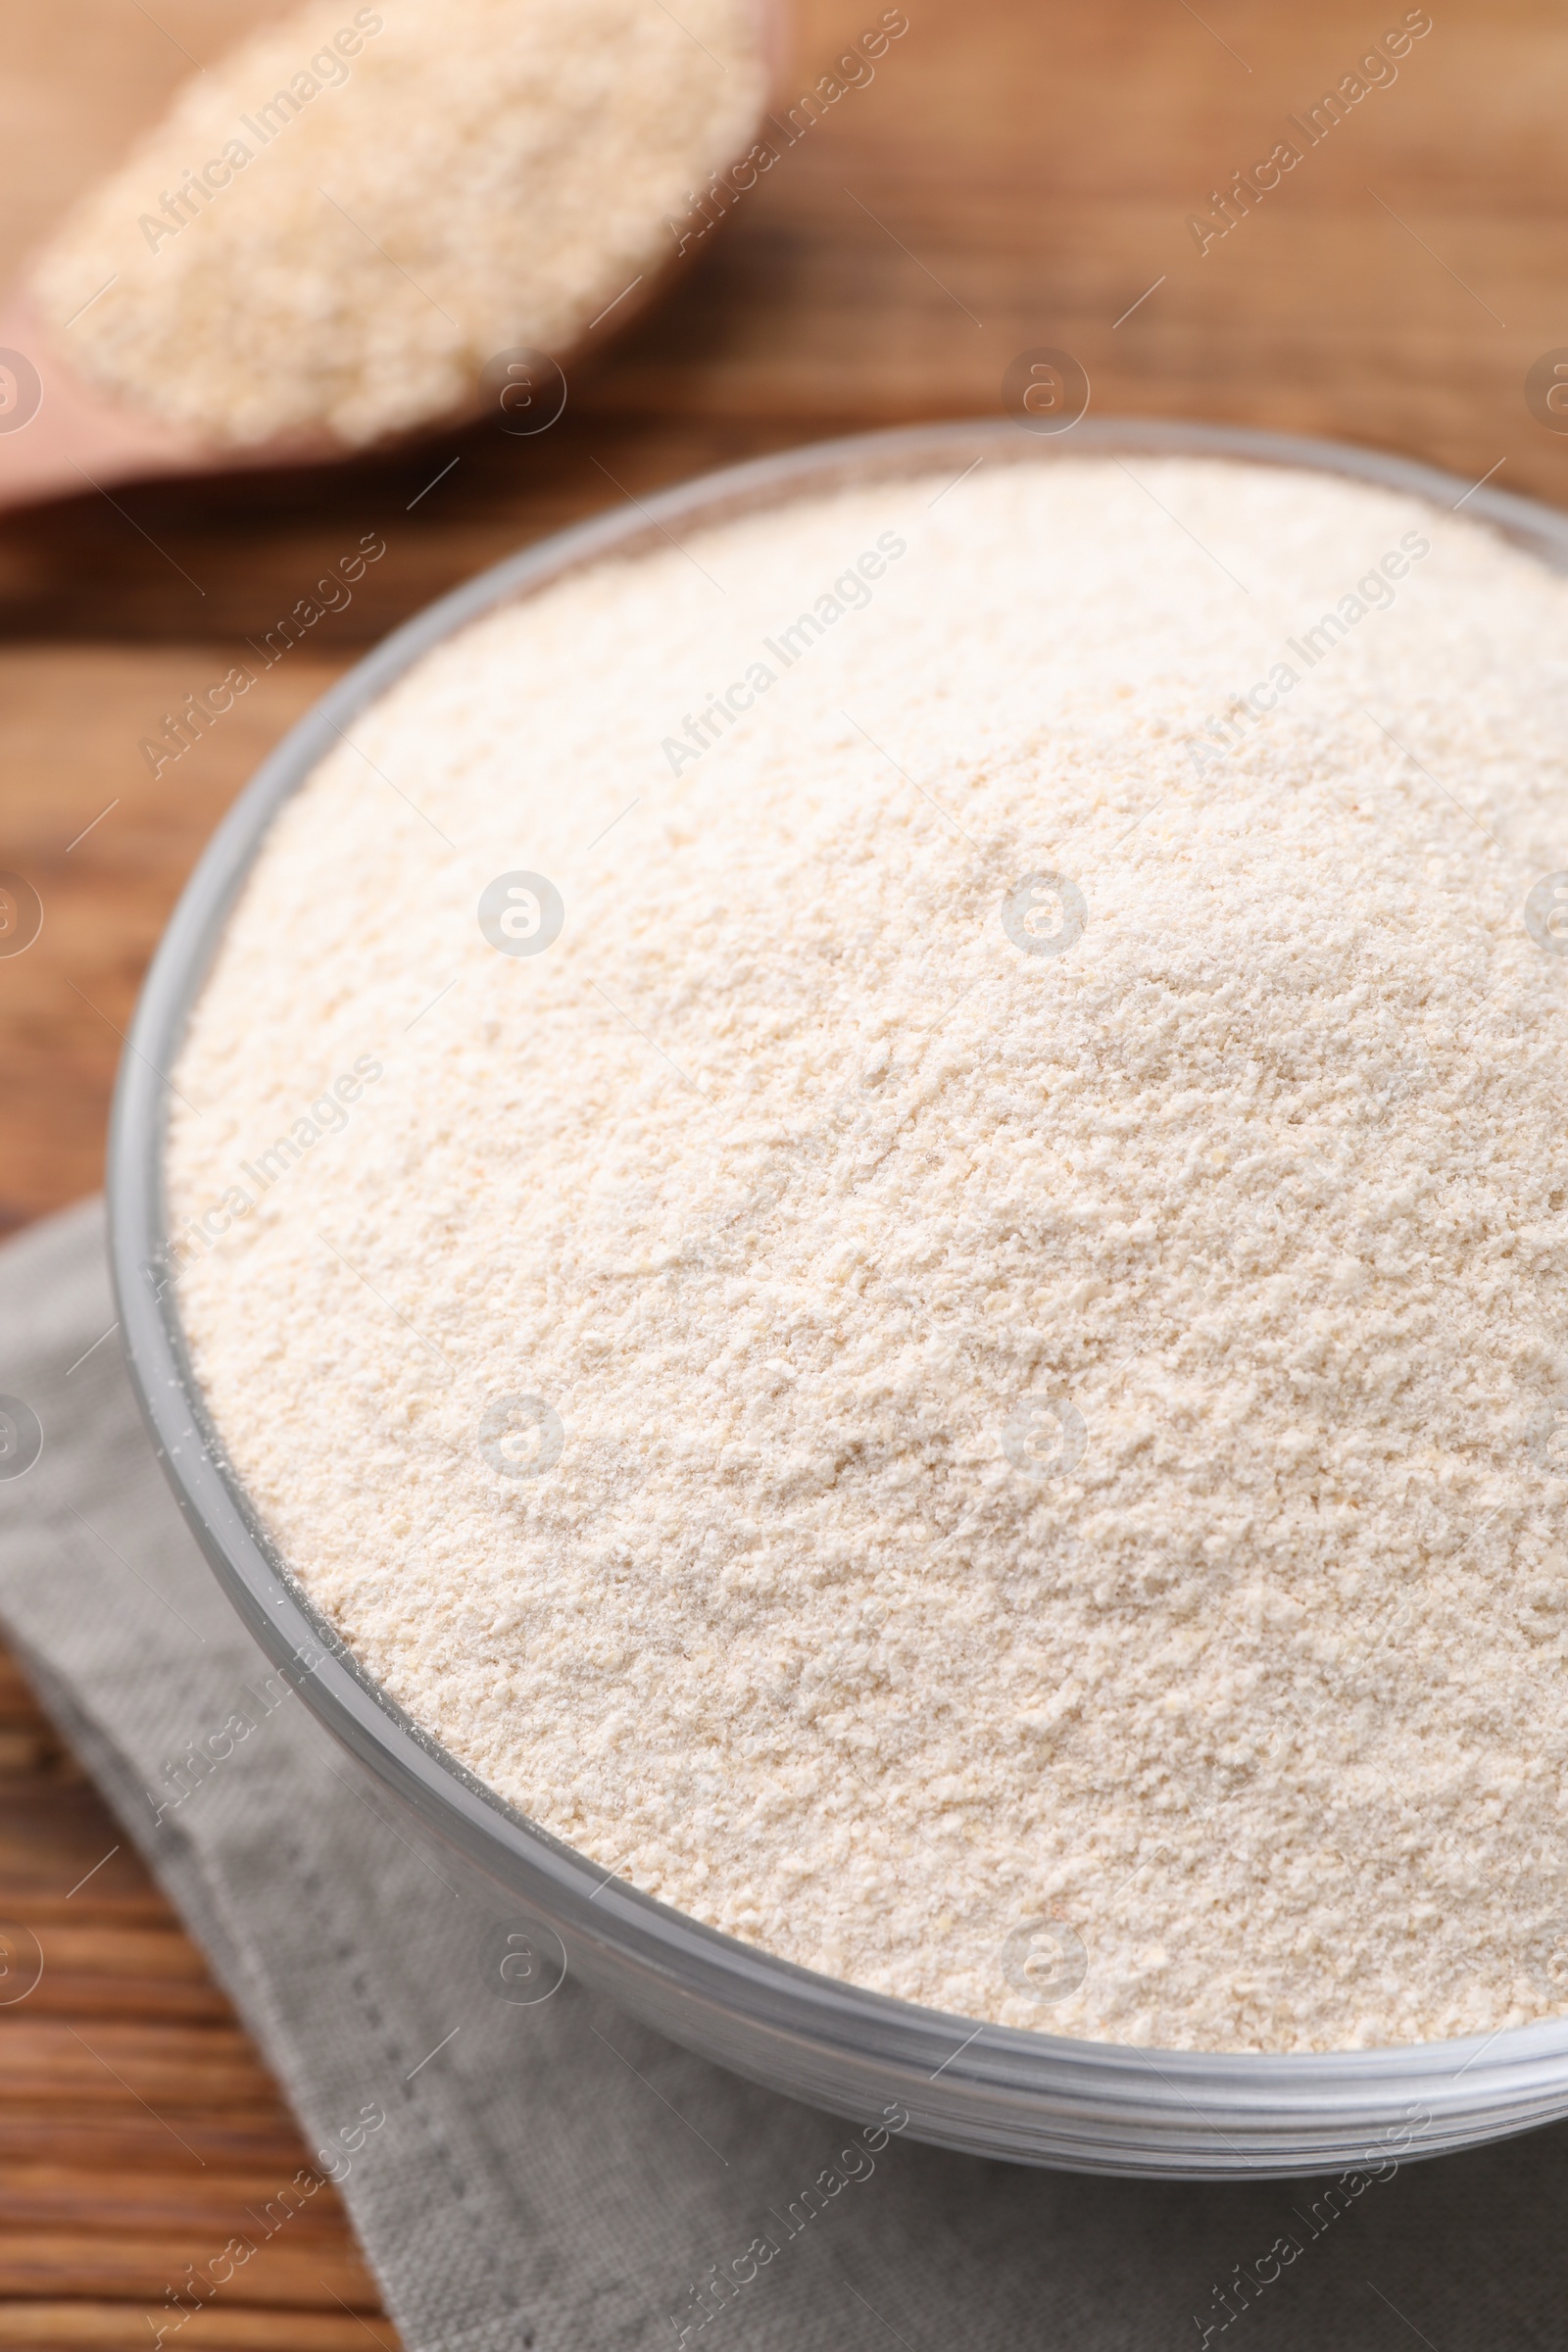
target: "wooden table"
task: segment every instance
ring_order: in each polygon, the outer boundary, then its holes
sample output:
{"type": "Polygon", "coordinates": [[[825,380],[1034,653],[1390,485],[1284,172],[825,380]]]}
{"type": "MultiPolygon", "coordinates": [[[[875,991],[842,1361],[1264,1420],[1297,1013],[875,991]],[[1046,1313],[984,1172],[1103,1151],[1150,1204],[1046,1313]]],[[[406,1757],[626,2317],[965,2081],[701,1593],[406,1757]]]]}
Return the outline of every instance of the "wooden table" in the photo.
{"type": "MultiPolygon", "coordinates": [[[[114,1064],[144,962],[197,850],[264,749],[364,645],[476,567],[574,518],[729,460],[848,429],[999,410],[1002,372],[1025,347],[1062,346],[1088,369],[1095,411],[1224,419],[1360,440],[1568,504],[1568,442],[1532,417],[1523,393],[1530,363],[1568,340],[1568,20],[1543,0],[1433,0],[1433,27],[1315,143],[1298,125],[1404,11],[1331,0],[1289,12],[1275,0],[906,0],[910,28],[746,200],[671,303],[572,389],[565,417],[538,441],[473,434],[333,472],[90,496],[0,525],[0,863],[29,876],[47,908],[37,946],[0,967],[0,1229],[14,1227],[96,1188],[114,1064]],[[389,548],[361,589],[188,756],[154,780],[136,747],[183,694],[215,678],[368,528],[389,548]],[[1300,160],[1222,237],[1216,196],[1285,139],[1300,160]]],[[[147,2311],[304,2157],[280,2099],[190,1943],[15,1675],[0,1668],[0,1912],[33,1920],[62,1960],[32,2002],[0,2014],[0,2345],[148,2345],[147,2311]],[[183,2157],[147,2110],[171,2119],[205,2166],[183,2157]]],[[[235,24],[279,11],[228,0],[160,0],[153,16],[116,0],[14,0],[0,35],[0,232],[19,252],[152,115],[191,58],[212,57],[235,24]]],[[[285,2252],[181,2332],[181,2349],[394,2343],[331,2190],[285,2252]]],[[[803,89],[880,10],[880,0],[805,0],[793,78],[803,89]]]]}

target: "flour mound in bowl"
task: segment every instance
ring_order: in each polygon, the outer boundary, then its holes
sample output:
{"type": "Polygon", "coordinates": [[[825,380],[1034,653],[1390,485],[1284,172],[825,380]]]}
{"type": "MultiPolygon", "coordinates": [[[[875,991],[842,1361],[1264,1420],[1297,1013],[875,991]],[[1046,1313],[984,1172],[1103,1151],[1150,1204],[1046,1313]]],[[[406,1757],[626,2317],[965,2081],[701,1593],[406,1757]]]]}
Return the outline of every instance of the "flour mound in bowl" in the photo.
{"type": "Polygon", "coordinates": [[[1486,2033],[1568,2008],[1568,1555],[1565,964],[1550,878],[1568,865],[1568,588],[1464,515],[1329,476],[1207,460],[1024,456],[808,497],[598,563],[464,629],[360,717],[274,822],[221,945],[174,1075],[169,1163],[179,1304],[215,1425],[286,1561],[374,1677],[466,1767],[593,1860],[702,1921],[820,1972],[978,2020],[1172,2049],[1305,2051],[1486,2033]]]}

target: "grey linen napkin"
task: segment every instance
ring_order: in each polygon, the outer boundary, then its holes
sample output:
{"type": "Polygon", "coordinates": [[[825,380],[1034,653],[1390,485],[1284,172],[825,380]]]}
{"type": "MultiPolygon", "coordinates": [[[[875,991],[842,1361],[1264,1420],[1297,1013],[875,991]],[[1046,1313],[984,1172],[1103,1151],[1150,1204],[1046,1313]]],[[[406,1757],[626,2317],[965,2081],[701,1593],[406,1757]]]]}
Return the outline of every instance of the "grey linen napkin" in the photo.
{"type": "Polygon", "coordinates": [[[570,1979],[542,2001],[495,1995],[504,1894],[489,1913],[269,1671],[188,1537],[146,1442],[117,1350],[99,1206],[92,1202],[33,1229],[0,1252],[0,1395],[21,1398],[42,1425],[43,1452],[24,1477],[0,1476],[0,1613],[44,1701],[175,1901],[290,2096],[318,2168],[336,2178],[410,2352],[628,2352],[702,2344],[758,2352],[1077,2345],[1104,2352],[1227,2341],[1298,2352],[1426,2343],[1437,2352],[1558,2340],[1568,2266],[1558,2220],[1568,2188],[1568,2125],[1469,2154],[1325,2181],[1206,2186],[1087,2179],[958,2157],[913,2143],[883,2117],[847,2124],[761,2091],[667,2042],[570,1979]]]}

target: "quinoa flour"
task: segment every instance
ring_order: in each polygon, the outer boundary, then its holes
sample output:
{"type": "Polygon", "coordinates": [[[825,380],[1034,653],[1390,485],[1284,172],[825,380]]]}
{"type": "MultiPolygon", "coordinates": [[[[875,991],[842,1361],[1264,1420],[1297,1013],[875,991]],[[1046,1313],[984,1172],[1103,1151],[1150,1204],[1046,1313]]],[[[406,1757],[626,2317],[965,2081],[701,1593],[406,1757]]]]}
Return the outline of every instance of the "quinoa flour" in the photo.
{"type": "Polygon", "coordinates": [[[759,0],[682,0],[678,17],[654,0],[314,0],[191,79],[163,122],[77,208],[36,265],[32,292],[61,348],[83,377],[128,405],[222,446],[324,434],[355,447],[473,405],[486,363],[526,346],[564,356],[621,297],[635,305],[678,250],[665,219],[747,146],[764,98],[759,0]]]}
{"type": "Polygon", "coordinates": [[[465,1764],[552,1832],[668,1904],[815,1970],[977,2019],[1158,2047],[1300,2051],[1484,2033],[1568,2008],[1568,1571],[1556,1416],[1568,1419],[1568,1143],[1562,1115],[1565,986],[1539,885],[1568,863],[1568,585],[1475,522],[1346,480],[1209,460],[1023,457],[812,497],[590,567],[466,627],[367,712],[275,820],[222,943],[175,1072],[169,1166],[180,1307],[217,1427],[288,1563],[371,1673],[465,1764]]]}

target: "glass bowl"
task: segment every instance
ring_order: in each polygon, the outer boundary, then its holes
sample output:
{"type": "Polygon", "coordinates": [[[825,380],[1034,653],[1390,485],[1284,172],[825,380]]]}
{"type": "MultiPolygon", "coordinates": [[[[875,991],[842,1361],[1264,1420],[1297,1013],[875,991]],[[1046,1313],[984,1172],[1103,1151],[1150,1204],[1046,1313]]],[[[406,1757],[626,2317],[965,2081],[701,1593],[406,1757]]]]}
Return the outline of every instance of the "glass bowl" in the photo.
{"type": "Polygon", "coordinates": [[[309,1709],[509,1912],[561,1938],[570,1969],[678,2042],[767,2086],[829,2111],[863,2119],[897,2103],[915,2136],[981,2155],[1086,2171],[1197,2179],[1318,2173],[1449,2151],[1568,2115],[1568,2016],[1486,2038],[1315,2055],[1208,2054],[1115,2045],[987,2024],[919,2007],[818,1975],[699,1924],[606,1872],[511,1807],[416,1725],[361,1669],[277,1557],[218,1442],[192,1373],[167,1262],[163,1171],[167,1080],[220,936],[272,816],[359,713],[434,646],[479,615],[611,553],[630,553],[710,523],[841,486],[989,463],[1050,463],[1062,456],[1185,454],[1314,470],[1391,488],[1468,515],[1568,571],[1568,516],[1377,452],[1238,429],[1180,423],[1086,420],[1059,436],[1034,435],[1007,421],[958,423],[840,440],[726,470],[569,530],[492,568],[416,615],[333,687],[274,750],[217,832],[175,910],[147,978],[120,1072],[109,1153],[112,1256],[123,1343],[133,1386],[175,1497],[221,1585],[270,1658],[289,1676],[309,1709]]]}

